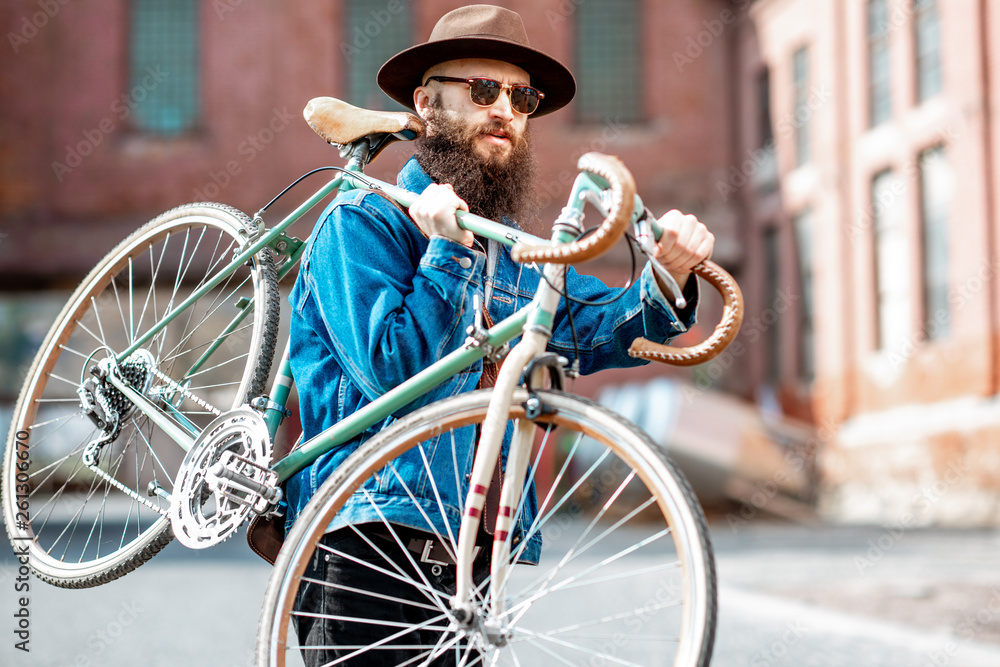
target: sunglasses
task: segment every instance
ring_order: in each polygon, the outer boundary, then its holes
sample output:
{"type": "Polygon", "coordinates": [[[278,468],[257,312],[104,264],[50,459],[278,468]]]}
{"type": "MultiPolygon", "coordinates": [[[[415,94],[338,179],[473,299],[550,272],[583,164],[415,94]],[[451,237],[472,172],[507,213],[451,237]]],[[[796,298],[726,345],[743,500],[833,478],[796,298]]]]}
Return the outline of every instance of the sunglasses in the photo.
{"type": "Polygon", "coordinates": [[[493,106],[503,91],[507,91],[509,96],[512,109],[521,114],[529,115],[537,110],[540,100],[544,98],[544,94],[531,86],[504,84],[493,79],[483,77],[461,78],[441,76],[430,76],[424,84],[431,81],[462,83],[469,85],[471,101],[478,106],[485,107],[493,106]]]}

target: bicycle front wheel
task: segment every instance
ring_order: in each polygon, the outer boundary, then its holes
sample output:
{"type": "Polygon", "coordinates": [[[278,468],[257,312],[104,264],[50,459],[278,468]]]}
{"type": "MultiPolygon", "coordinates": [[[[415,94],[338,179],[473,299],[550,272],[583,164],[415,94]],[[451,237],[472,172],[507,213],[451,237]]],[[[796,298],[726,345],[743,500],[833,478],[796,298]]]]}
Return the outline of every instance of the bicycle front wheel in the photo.
{"type": "MultiPolygon", "coordinates": [[[[522,540],[509,536],[515,561],[533,535],[542,537],[541,559],[537,565],[513,565],[504,584],[502,611],[494,614],[488,578],[480,583],[473,602],[476,618],[471,624],[457,624],[449,602],[454,591],[436,587],[421,571],[420,555],[406,551],[399,527],[387,523],[342,529],[372,547],[365,556],[340,553],[323,534],[348,498],[371,499],[369,480],[391,476],[397,484],[412,474],[414,462],[426,462],[460,440],[455,431],[483,422],[492,391],[487,390],[442,400],[414,413],[365,443],[327,480],[296,521],[281,552],[267,590],[258,635],[258,667],[297,664],[299,652],[309,664],[404,664],[507,665],[602,664],[702,666],[710,663],[716,616],[716,589],[714,563],[704,516],[686,480],[648,435],[610,410],[581,398],[556,392],[536,392],[546,408],[538,419],[530,476],[536,490],[537,512],[522,540]],[[303,574],[311,564],[333,557],[352,559],[397,582],[376,591],[303,574]],[[376,641],[307,647],[293,630],[303,620],[336,622],[363,637],[382,636],[376,641]],[[295,610],[296,598],[309,587],[334,601],[341,593],[354,596],[350,605],[330,604],[330,613],[304,614],[295,610]],[[409,625],[367,615],[366,608],[384,603],[423,610],[423,620],[409,625]],[[366,536],[379,532],[399,544],[399,557],[366,536]]],[[[448,552],[457,553],[457,531],[453,528],[435,535],[448,552]]],[[[509,419],[524,419],[526,392],[517,391],[509,419]]],[[[431,485],[462,485],[459,477],[434,480],[431,485]]],[[[411,497],[440,497],[440,486],[431,493],[414,489],[411,497]]],[[[440,517],[456,516],[455,508],[437,507],[440,517]]]]}
{"type": "Polygon", "coordinates": [[[149,420],[123,393],[94,375],[94,370],[114,368],[127,384],[192,438],[220,411],[231,409],[261,392],[268,375],[276,336],[278,300],[273,260],[266,248],[181,312],[176,307],[222,271],[251,231],[249,218],[235,209],[217,204],[192,204],[168,211],[127,237],[89,273],[57,317],[30,369],[16,405],[3,463],[2,496],[5,526],[16,550],[28,549],[29,563],[39,578],[59,586],[77,588],[102,584],[137,568],[171,540],[166,498],[185,452],[149,420]],[[141,335],[170,314],[174,318],[126,359],[119,358],[141,335]]]}

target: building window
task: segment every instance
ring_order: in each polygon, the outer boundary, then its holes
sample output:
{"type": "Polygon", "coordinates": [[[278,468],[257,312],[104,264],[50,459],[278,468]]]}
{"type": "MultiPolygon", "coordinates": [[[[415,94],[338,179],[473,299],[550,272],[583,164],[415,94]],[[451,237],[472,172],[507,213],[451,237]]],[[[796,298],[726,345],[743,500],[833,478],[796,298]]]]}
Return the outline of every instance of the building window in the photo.
{"type": "Polygon", "coordinates": [[[758,76],[757,80],[759,131],[759,147],[766,147],[770,146],[774,140],[771,106],[771,94],[770,71],[766,67],[758,76]]]}
{"type": "Polygon", "coordinates": [[[346,0],[344,8],[345,25],[340,50],[342,58],[341,65],[347,65],[348,76],[346,100],[351,104],[368,109],[384,110],[389,109],[398,110],[403,108],[382,92],[376,81],[377,72],[382,65],[395,54],[412,45],[412,2],[392,2],[381,7],[381,11],[374,10],[372,3],[366,0],[346,0]]]}
{"type": "Polygon", "coordinates": [[[872,181],[872,202],[874,237],[877,326],[877,348],[883,350],[890,350],[903,344],[911,332],[911,304],[909,262],[910,250],[903,222],[904,186],[896,173],[890,169],[876,175],[872,181]]]}
{"type": "Polygon", "coordinates": [[[779,296],[780,282],[780,237],[778,228],[770,227],[763,231],[763,247],[765,267],[764,284],[766,309],[771,316],[761,321],[770,320],[764,335],[767,347],[765,376],[768,383],[773,386],[778,386],[781,375],[781,351],[780,318],[778,310],[774,305],[779,296]]]}
{"type": "Polygon", "coordinates": [[[642,119],[641,74],[641,26],[638,0],[620,0],[616,2],[586,2],[576,6],[575,73],[579,81],[575,105],[577,122],[585,123],[611,121],[623,123],[635,122],[642,119]]]}
{"type": "Polygon", "coordinates": [[[949,281],[949,250],[948,227],[949,210],[953,195],[954,178],[943,147],[938,146],[922,152],[919,161],[919,173],[921,193],[922,291],[925,324],[924,331],[928,339],[942,338],[948,334],[951,321],[948,295],[949,281]]]}
{"type": "Polygon", "coordinates": [[[867,12],[869,98],[869,126],[874,127],[888,120],[891,115],[891,80],[889,50],[889,20],[887,0],[868,0],[867,12]]]}
{"type": "Polygon", "coordinates": [[[166,136],[176,136],[196,128],[200,113],[200,44],[199,33],[200,3],[194,0],[133,0],[131,7],[128,107],[132,110],[131,121],[134,128],[145,133],[166,136]]]}
{"type": "Polygon", "coordinates": [[[916,68],[916,87],[917,101],[922,102],[940,93],[942,88],[942,76],[940,30],[937,0],[913,0],[914,24],[914,37],[916,68]]]}
{"type": "Polygon", "coordinates": [[[758,150],[754,158],[757,163],[757,169],[753,170],[751,176],[752,181],[759,195],[764,195],[774,191],[778,184],[778,173],[771,107],[771,90],[770,71],[766,68],[761,71],[756,80],[758,134],[757,139],[758,150]]]}
{"type": "Polygon", "coordinates": [[[801,304],[798,310],[799,318],[798,365],[800,378],[806,382],[811,382],[815,376],[814,310],[813,257],[813,215],[809,208],[795,216],[794,225],[801,295],[801,304]]]}
{"type": "Polygon", "coordinates": [[[793,114],[794,119],[795,151],[795,161],[797,167],[807,164],[811,158],[810,125],[809,92],[809,53],[807,47],[802,47],[794,52],[792,60],[793,80],[793,96],[795,107],[793,114]]]}

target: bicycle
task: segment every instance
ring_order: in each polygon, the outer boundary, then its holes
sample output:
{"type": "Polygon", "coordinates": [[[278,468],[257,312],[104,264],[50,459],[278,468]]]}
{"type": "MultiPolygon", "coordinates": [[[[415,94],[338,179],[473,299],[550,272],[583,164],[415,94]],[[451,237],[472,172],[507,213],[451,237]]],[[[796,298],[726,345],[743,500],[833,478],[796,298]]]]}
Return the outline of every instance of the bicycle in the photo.
{"type": "MultiPolygon", "coordinates": [[[[636,194],[630,173],[614,158],[588,153],[549,241],[470,214],[459,214],[461,226],[510,247],[515,259],[540,266],[544,277],[530,306],[488,328],[473,326],[463,347],[272,464],[272,443],[284,418],[292,384],[286,345],[269,392],[264,391],[277,343],[278,283],[296,267],[306,241],[286,235],[286,229],[334,191],[371,188],[407,208],[416,195],[364,175],[363,168],[393,141],[413,139],[421,132],[420,120],[407,113],[365,111],[330,98],[316,98],[305,109],[308,123],[349,161],[330,181],[269,230],[262,220],[268,208],[314,170],[285,189],[252,218],[223,204],[188,204],[162,214],[126,238],[86,277],[57,318],[30,369],[13,415],[3,466],[3,515],[11,543],[29,548],[29,562],[38,577],[59,587],[78,588],[103,584],[136,569],[175,537],[188,547],[207,548],[233,535],[251,515],[274,515],[282,482],[320,456],[384,420],[416,397],[480,359],[504,360],[495,387],[437,401],[400,419],[361,445],[323,486],[298,518],[278,556],[265,598],[258,636],[258,665],[284,664],[287,651],[301,650],[289,640],[292,605],[303,571],[339,507],[353,493],[366,494],[370,478],[400,477],[398,465],[423,465],[438,452],[455,458],[455,480],[466,506],[421,509],[431,537],[416,554],[388,522],[385,527],[409,561],[385,563],[394,577],[420,579],[418,563],[457,563],[454,598],[422,585],[427,599],[414,603],[440,610],[438,621],[422,629],[437,638],[420,648],[429,659],[448,654],[459,664],[595,659],[623,664],[708,665],[716,621],[715,570],[704,514],[682,474],[649,436],[605,407],[561,391],[566,361],[545,352],[548,328],[563,295],[564,265],[605,251],[631,224],[639,250],[648,255],[659,228],[636,194]],[[489,576],[478,584],[471,578],[479,514],[507,430],[513,433],[506,459],[489,576]],[[456,432],[474,426],[480,433],[470,477],[460,479],[456,432]],[[607,609],[597,620],[575,601],[583,586],[607,609]],[[548,545],[535,568],[516,565],[544,533],[548,545]],[[584,207],[589,203],[605,217],[596,229],[583,233],[584,207]],[[537,504],[536,521],[521,527],[526,502],[537,504]]],[[[743,313],[739,287],[722,269],[707,261],[695,270],[723,294],[723,318],[707,341],[690,348],[672,348],[639,339],[633,345],[633,355],[676,364],[698,364],[719,353],[736,335],[743,313]]],[[[389,647],[392,637],[379,644],[341,648],[352,655],[389,647]]]]}

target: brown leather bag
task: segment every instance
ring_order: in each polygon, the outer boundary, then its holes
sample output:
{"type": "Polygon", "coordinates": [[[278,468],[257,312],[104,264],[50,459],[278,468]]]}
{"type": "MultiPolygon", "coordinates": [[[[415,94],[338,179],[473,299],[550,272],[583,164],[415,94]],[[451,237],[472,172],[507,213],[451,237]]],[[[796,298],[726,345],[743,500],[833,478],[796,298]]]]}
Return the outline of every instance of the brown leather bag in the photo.
{"type": "Polygon", "coordinates": [[[285,538],[284,523],[284,517],[272,515],[256,516],[249,525],[247,532],[247,540],[250,547],[256,554],[273,566],[285,538]]]}

